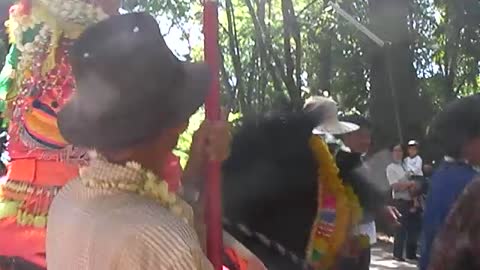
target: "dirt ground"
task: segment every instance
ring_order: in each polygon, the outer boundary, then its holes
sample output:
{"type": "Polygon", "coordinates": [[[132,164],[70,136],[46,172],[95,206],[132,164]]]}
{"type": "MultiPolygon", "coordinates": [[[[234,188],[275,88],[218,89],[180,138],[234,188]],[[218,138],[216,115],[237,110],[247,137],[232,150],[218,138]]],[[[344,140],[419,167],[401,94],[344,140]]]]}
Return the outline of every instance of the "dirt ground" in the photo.
{"type": "Polygon", "coordinates": [[[385,270],[389,269],[406,270],[417,270],[416,262],[398,262],[393,259],[392,253],[393,245],[387,242],[378,242],[372,249],[372,256],[370,270],[385,270]]]}

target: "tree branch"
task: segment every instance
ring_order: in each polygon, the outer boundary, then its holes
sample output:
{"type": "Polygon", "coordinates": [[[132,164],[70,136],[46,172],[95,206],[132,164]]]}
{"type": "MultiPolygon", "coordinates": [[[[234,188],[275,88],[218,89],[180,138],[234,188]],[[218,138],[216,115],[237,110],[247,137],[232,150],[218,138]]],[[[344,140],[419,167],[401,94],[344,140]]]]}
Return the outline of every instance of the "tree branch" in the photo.
{"type": "Polygon", "coordinates": [[[276,70],[283,65],[277,65],[277,61],[274,61],[276,67],[274,67],[269,59],[273,58],[275,60],[273,48],[271,44],[266,36],[263,31],[264,23],[263,24],[259,21],[252,4],[251,0],[244,0],[246,4],[252,19],[255,31],[256,40],[258,45],[260,56],[265,61],[267,70],[271,75],[275,90],[281,92],[282,90],[282,85],[277,75],[276,70]],[[268,49],[272,52],[268,53],[267,49],[268,49]]]}

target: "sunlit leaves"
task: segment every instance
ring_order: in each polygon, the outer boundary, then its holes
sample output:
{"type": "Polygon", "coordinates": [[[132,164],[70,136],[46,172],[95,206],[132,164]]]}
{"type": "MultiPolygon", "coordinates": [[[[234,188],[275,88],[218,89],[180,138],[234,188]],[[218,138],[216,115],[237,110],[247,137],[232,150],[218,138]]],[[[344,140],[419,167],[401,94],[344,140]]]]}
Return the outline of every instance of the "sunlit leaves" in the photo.
{"type": "MultiPolygon", "coordinates": [[[[408,21],[410,46],[414,56],[414,65],[419,81],[419,89],[421,96],[428,96],[434,106],[440,106],[447,100],[453,97],[478,91],[480,48],[480,2],[476,0],[412,0],[409,9],[408,21]]],[[[282,18],[281,0],[229,0],[233,7],[230,22],[227,16],[227,0],[219,1],[220,41],[220,53],[222,57],[222,85],[223,101],[235,110],[247,113],[252,112],[264,111],[288,101],[288,91],[282,82],[280,92],[275,87],[272,75],[268,70],[269,66],[280,70],[285,68],[270,60],[272,55],[276,55],[280,60],[280,65],[284,65],[284,45],[283,32],[285,24],[282,18]],[[271,38],[271,50],[267,48],[268,58],[261,55],[258,40],[258,33],[254,26],[254,18],[248,9],[246,1],[250,1],[253,6],[256,19],[261,21],[265,27],[264,38],[271,38]]],[[[294,8],[299,27],[302,44],[301,52],[302,60],[298,68],[302,75],[301,97],[305,98],[322,90],[328,90],[340,103],[343,108],[348,109],[354,108],[362,112],[368,111],[370,70],[371,56],[369,50],[373,45],[364,35],[327,8],[327,0],[299,0],[294,2],[294,8]]],[[[188,40],[188,35],[192,33],[192,28],[201,29],[202,19],[202,8],[200,0],[126,0],[125,8],[129,10],[146,10],[172,22],[173,27],[183,29],[185,33],[184,40],[188,40]]],[[[370,25],[369,10],[369,0],[343,0],[338,3],[359,21],[368,26],[370,25]]],[[[199,43],[190,48],[190,58],[199,60],[203,58],[203,44],[199,43]]],[[[295,50],[295,43],[290,39],[290,46],[295,50]]]]}

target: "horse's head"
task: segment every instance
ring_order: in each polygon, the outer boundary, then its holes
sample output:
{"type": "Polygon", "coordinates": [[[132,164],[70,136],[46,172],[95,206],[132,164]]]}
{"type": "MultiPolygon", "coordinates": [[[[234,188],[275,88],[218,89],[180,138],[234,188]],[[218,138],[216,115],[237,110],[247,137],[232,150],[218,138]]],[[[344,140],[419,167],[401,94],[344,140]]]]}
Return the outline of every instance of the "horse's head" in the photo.
{"type": "MultiPolygon", "coordinates": [[[[278,242],[301,258],[305,256],[305,252],[318,206],[318,177],[319,169],[309,143],[316,121],[303,113],[276,113],[245,120],[233,138],[231,157],[225,163],[223,169],[223,192],[224,216],[232,223],[245,225],[250,229],[278,242]]],[[[368,176],[364,175],[357,170],[362,164],[359,155],[347,154],[336,156],[343,183],[351,186],[358,197],[365,213],[374,213],[381,203],[381,193],[367,180],[368,176]]],[[[274,252],[265,248],[258,240],[246,237],[238,230],[227,228],[237,238],[255,253],[272,269],[295,269],[286,259],[282,259],[274,252]]]]}
{"type": "Polygon", "coordinates": [[[243,223],[252,229],[265,235],[271,239],[279,242],[299,255],[303,256],[314,217],[316,212],[317,202],[317,167],[311,150],[309,146],[309,139],[316,122],[303,113],[277,113],[251,119],[245,120],[233,138],[231,157],[225,162],[223,170],[223,199],[225,216],[234,223],[243,223]]]}

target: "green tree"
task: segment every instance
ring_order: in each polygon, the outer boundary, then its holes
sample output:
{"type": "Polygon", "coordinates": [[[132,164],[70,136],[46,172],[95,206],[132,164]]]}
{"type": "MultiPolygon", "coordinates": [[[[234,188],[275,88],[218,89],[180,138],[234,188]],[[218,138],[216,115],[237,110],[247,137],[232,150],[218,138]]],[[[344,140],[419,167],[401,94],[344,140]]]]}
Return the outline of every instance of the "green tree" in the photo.
{"type": "MultiPolygon", "coordinates": [[[[342,110],[359,112],[370,115],[378,128],[374,134],[380,147],[399,139],[394,108],[397,104],[403,138],[421,137],[428,122],[435,111],[441,108],[444,103],[459,96],[477,92],[479,79],[480,2],[476,0],[347,0],[339,1],[340,6],[382,38],[392,43],[387,49],[379,48],[360,32],[333,12],[326,10],[328,0],[221,0],[219,4],[221,70],[220,74],[223,102],[233,111],[246,115],[280,108],[299,109],[306,97],[327,91],[339,102],[342,110]]],[[[185,42],[189,41],[192,27],[200,28],[202,21],[202,2],[145,0],[126,0],[126,9],[148,11],[170,21],[172,26],[182,30],[185,42]]],[[[202,59],[202,46],[192,44],[186,59],[202,59]]]]}

